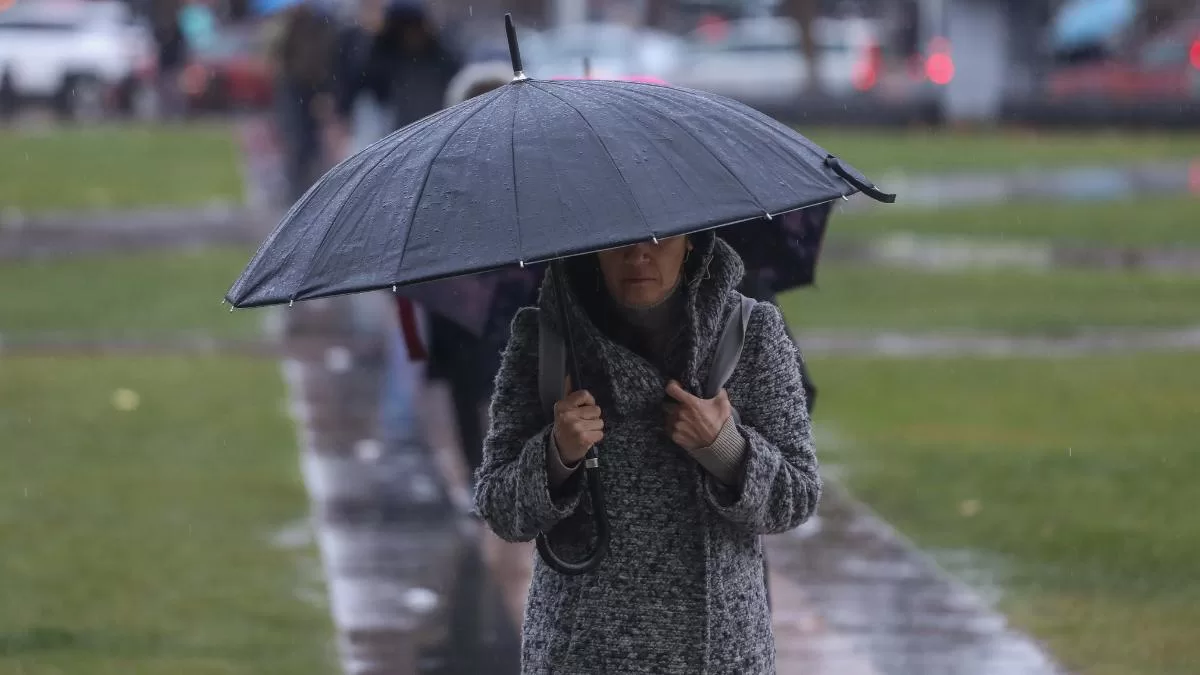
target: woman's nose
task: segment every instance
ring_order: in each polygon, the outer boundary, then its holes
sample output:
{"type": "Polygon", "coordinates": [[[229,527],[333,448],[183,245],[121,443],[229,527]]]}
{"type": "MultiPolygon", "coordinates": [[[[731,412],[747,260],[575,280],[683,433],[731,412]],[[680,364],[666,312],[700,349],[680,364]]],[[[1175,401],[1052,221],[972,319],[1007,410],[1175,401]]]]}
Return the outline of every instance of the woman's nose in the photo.
{"type": "Polygon", "coordinates": [[[653,257],[655,244],[650,243],[640,243],[630,247],[627,255],[627,259],[635,262],[645,260],[653,257]]]}

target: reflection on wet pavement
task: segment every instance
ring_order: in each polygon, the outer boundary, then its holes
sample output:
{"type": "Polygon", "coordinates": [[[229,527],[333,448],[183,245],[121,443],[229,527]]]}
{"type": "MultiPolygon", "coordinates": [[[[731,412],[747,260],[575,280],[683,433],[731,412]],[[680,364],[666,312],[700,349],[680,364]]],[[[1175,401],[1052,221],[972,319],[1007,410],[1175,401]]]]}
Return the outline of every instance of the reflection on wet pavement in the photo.
{"type": "MultiPolygon", "coordinates": [[[[339,632],[338,647],[345,672],[356,675],[516,673],[519,657],[519,626],[534,553],[530,545],[502,543],[455,505],[463,472],[446,469],[455,463],[445,405],[434,388],[420,396],[424,428],[385,437],[377,412],[383,388],[387,334],[379,325],[389,314],[385,295],[302,303],[280,313],[284,320],[276,323],[287,356],[283,366],[303,444],[302,466],[312,499],[333,617],[339,632]]],[[[1058,672],[1034,643],[1015,632],[972,591],[955,580],[832,485],[818,517],[796,532],[767,538],[780,674],[808,675],[1038,675],[1058,672]]]]}
{"type": "Polygon", "coordinates": [[[304,303],[282,312],[283,321],[275,325],[287,354],[283,369],[292,397],[291,410],[301,430],[303,471],[313,505],[331,607],[344,672],[354,675],[513,673],[518,659],[518,632],[482,560],[476,523],[465,521],[450,501],[447,485],[418,429],[408,436],[384,438],[378,414],[386,364],[387,334],[382,319],[389,315],[387,303],[376,296],[358,296],[331,301],[304,303]]]}
{"type": "Polygon", "coordinates": [[[1061,672],[1032,640],[1008,628],[1004,617],[990,609],[974,591],[950,577],[930,559],[841,490],[831,484],[822,503],[819,517],[795,532],[768,538],[768,556],[772,569],[772,590],[778,598],[781,591],[803,608],[802,612],[781,608],[792,621],[782,622],[777,610],[776,628],[781,673],[834,673],[853,672],[904,675],[1041,675],[1061,672]]]}

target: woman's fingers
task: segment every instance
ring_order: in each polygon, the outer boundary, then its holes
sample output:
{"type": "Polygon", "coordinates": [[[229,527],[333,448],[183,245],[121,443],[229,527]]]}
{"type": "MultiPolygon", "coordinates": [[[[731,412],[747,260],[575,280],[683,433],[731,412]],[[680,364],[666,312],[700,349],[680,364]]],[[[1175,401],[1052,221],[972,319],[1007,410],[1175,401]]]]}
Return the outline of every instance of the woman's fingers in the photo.
{"type": "Polygon", "coordinates": [[[575,419],[567,422],[569,427],[579,434],[603,430],[604,426],[604,421],[598,418],[596,419],[575,419]]]}
{"type": "Polygon", "coordinates": [[[568,407],[574,407],[595,405],[595,400],[588,390],[573,391],[565,397],[563,401],[568,407]]]}

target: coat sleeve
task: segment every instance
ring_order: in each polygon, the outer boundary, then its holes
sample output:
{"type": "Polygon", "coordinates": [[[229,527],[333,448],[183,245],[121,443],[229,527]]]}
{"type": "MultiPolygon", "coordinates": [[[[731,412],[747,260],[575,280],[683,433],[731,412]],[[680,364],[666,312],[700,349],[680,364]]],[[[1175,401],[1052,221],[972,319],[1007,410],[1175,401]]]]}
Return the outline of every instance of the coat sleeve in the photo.
{"type": "Polygon", "coordinates": [[[797,527],[815,513],[822,487],[811,435],[811,429],[795,346],[788,335],[782,315],[776,307],[768,303],[759,303],[753,311],[736,377],[744,394],[737,397],[740,420],[736,428],[747,442],[740,478],[735,486],[727,487],[710,478],[705,479],[705,497],[710,506],[722,517],[757,534],[778,533],[797,527]]]}
{"type": "Polygon", "coordinates": [[[547,455],[552,426],[546,423],[540,400],[538,386],[538,321],[536,309],[528,308],[520,311],[513,321],[510,339],[503,355],[490,408],[491,423],[484,445],[483,461],[476,475],[475,509],[498,536],[508,541],[529,541],[571,514],[579,504],[584,484],[577,472],[552,491],[547,465],[547,455]]]}

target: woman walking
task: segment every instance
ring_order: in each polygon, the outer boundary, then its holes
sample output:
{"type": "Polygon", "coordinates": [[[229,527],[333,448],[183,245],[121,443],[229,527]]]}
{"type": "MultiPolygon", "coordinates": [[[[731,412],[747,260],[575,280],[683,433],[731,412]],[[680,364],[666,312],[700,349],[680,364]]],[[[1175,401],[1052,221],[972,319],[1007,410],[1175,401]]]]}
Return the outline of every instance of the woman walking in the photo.
{"type": "Polygon", "coordinates": [[[634,245],[567,261],[567,289],[555,288],[552,276],[546,276],[538,308],[518,313],[496,382],[483,464],[477,475],[476,508],[493,531],[508,541],[527,541],[546,531],[562,558],[580,560],[590,545],[592,515],[579,463],[589,448],[599,442],[611,533],[610,552],[596,573],[565,577],[538,560],[526,605],[522,650],[523,674],[713,673],[746,675],[774,673],[775,649],[765,591],[760,535],[793,529],[814,514],[821,490],[796,351],[777,307],[761,302],[752,310],[741,357],[724,390],[711,400],[698,397],[726,318],[741,306],[742,263],[730,247],[710,233],[634,245]],[[557,302],[564,297],[586,388],[564,395],[548,420],[538,397],[539,320],[561,334],[557,302]]]}

